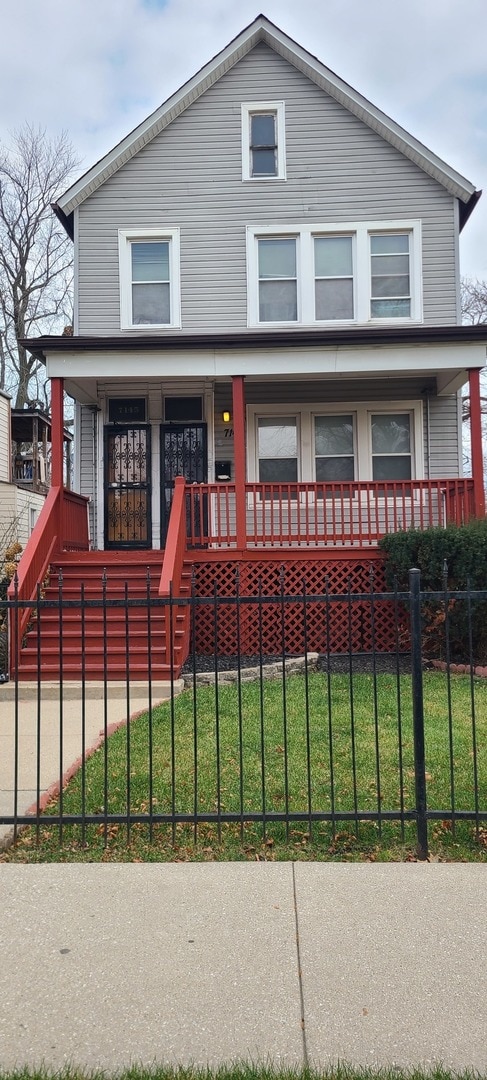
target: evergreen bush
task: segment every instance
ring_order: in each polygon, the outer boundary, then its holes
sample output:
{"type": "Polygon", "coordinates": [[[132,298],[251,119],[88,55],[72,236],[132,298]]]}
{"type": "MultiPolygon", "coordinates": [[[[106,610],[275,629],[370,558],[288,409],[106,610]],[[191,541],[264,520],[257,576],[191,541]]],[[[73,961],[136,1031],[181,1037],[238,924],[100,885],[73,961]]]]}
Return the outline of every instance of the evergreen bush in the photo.
{"type": "MultiPolygon", "coordinates": [[[[487,518],[482,518],[461,526],[431,527],[423,531],[413,529],[384,536],[379,545],[387,556],[385,570],[388,587],[406,591],[409,586],[409,569],[418,567],[421,572],[421,586],[423,591],[443,591],[452,592],[469,589],[473,591],[487,590],[487,518]]],[[[426,654],[444,659],[448,655],[453,661],[466,662],[472,659],[475,664],[487,665],[487,601],[472,596],[470,602],[471,628],[469,624],[469,601],[449,596],[443,600],[426,599],[423,606],[424,626],[423,650],[426,654]],[[448,624],[448,643],[446,632],[448,624]]]]}

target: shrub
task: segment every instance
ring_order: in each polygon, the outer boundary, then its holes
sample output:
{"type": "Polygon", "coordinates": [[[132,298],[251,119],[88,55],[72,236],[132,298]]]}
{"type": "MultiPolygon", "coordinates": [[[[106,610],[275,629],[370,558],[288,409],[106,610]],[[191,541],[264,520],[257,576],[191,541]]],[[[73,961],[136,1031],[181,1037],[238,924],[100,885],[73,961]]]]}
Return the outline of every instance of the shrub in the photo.
{"type": "Polygon", "coordinates": [[[5,677],[8,669],[8,611],[4,603],[7,598],[8,587],[16,571],[18,559],[22,551],[22,545],[16,541],[8,542],[8,546],[4,550],[0,550],[0,677],[5,677]]]}
{"type": "MultiPolygon", "coordinates": [[[[460,590],[487,590],[487,518],[475,520],[463,526],[432,527],[422,531],[414,529],[387,535],[380,542],[380,547],[387,555],[385,570],[387,585],[404,590],[409,588],[409,569],[415,567],[420,569],[422,591],[454,591],[460,590]]],[[[427,600],[423,606],[424,626],[423,648],[426,654],[445,657],[447,650],[445,627],[448,622],[448,644],[450,659],[464,662],[470,658],[470,633],[467,601],[445,596],[445,600],[427,600]]],[[[472,658],[476,664],[487,664],[487,601],[471,598],[472,658]]]]}

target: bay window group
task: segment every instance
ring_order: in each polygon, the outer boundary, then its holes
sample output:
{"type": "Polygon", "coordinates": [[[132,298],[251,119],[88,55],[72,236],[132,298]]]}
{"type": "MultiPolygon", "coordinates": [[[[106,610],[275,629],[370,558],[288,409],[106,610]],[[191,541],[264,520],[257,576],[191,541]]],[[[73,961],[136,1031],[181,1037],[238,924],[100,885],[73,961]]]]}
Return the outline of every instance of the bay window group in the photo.
{"type": "Polygon", "coordinates": [[[313,226],[279,229],[269,226],[261,229],[251,228],[247,230],[248,287],[248,325],[274,324],[359,323],[389,320],[417,321],[421,319],[421,251],[419,222],[391,222],[390,224],[366,223],[335,226],[313,226]]]}
{"type": "Polygon", "coordinates": [[[421,429],[421,403],[408,403],[395,410],[366,405],[349,410],[341,408],[331,411],[315,411],[304,405],[290,412],[250,408],[249,427],[254,434],[248,465],[250,478],[262,483],[343,482],[364,480],[385,481],[405,481],[422,476],[421,429]]]}

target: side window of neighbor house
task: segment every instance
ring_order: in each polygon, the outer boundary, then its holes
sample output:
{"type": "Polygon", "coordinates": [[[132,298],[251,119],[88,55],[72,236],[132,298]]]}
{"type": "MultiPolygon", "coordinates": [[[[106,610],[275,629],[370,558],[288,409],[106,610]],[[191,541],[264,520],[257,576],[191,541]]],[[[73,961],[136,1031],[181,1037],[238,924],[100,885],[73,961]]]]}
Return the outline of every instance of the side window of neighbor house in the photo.
{"type": "Polygon", "coordinates": [[[274,103],[251,103],[242,105],[242,179],[247,180],[277,180],[285,179],[285,135],[284,102],[274,103]]]}
{"type": "Polygon", "coordinates": [[[124,329],[155,327],[180,327],[179,268],[179,230],[172,230],[166,236],[151,230],[146,236],[138,234],[131,230],[120,230],[119,236],[121,324],[124,329]]]}

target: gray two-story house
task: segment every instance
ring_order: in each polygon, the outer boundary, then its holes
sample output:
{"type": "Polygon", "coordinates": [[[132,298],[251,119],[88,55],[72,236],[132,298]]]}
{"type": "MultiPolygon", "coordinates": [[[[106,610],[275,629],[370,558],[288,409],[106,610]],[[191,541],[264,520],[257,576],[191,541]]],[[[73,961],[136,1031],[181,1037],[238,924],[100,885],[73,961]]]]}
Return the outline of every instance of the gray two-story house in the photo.
{"type": "MultiPolygon", "coordinates": [[[[386,531],[459,521],[484,513],[479,381],[487,339],[485,328],[459,325],[459,234],[480,196],[475,187],[261,15],[252,24],[68,190],[54,208],[74,242],[75,308],[73,336],[39,338],[28,346],[45,361],[53,392],[53,434],[57,423],[59,451],[53,450],[53,490],[20,578],[27,595],[47,569],[63,565],[64,582],[94,581],[103,566],[133,582],[139,569],[149,567],[161,594],[178,590],[193,566],[199,591],[210,596],[216,578],[220,589],[232,591],[236,565],[242,590],[274,589],[284,566],[291,589],[307,573],[312,591],[322,588],[324,577],[338,590],[349,580],[362,589],[372,563],[381,571],[377,542],[386,531]],[[60,453],[63,388],[76,401],[75,488],[79,496],[63,491],[60,453]],[[463,476],[460,390],[468,382],[471,401],[472,471],[463,476]]],[[[159,669],[167,670],[167,636],[161,629],[159,669]]],[[[213,631],[201,631],[199,647],[214,648],[213,631]]],[[[99,640],[94,634],[92,670],[97,671],[99,640]]],[[[231,631],[223,625],[220,646],[225,649],[231,631]]],[[[80,668],[73,645],[73,673],[80,668]]]]}

